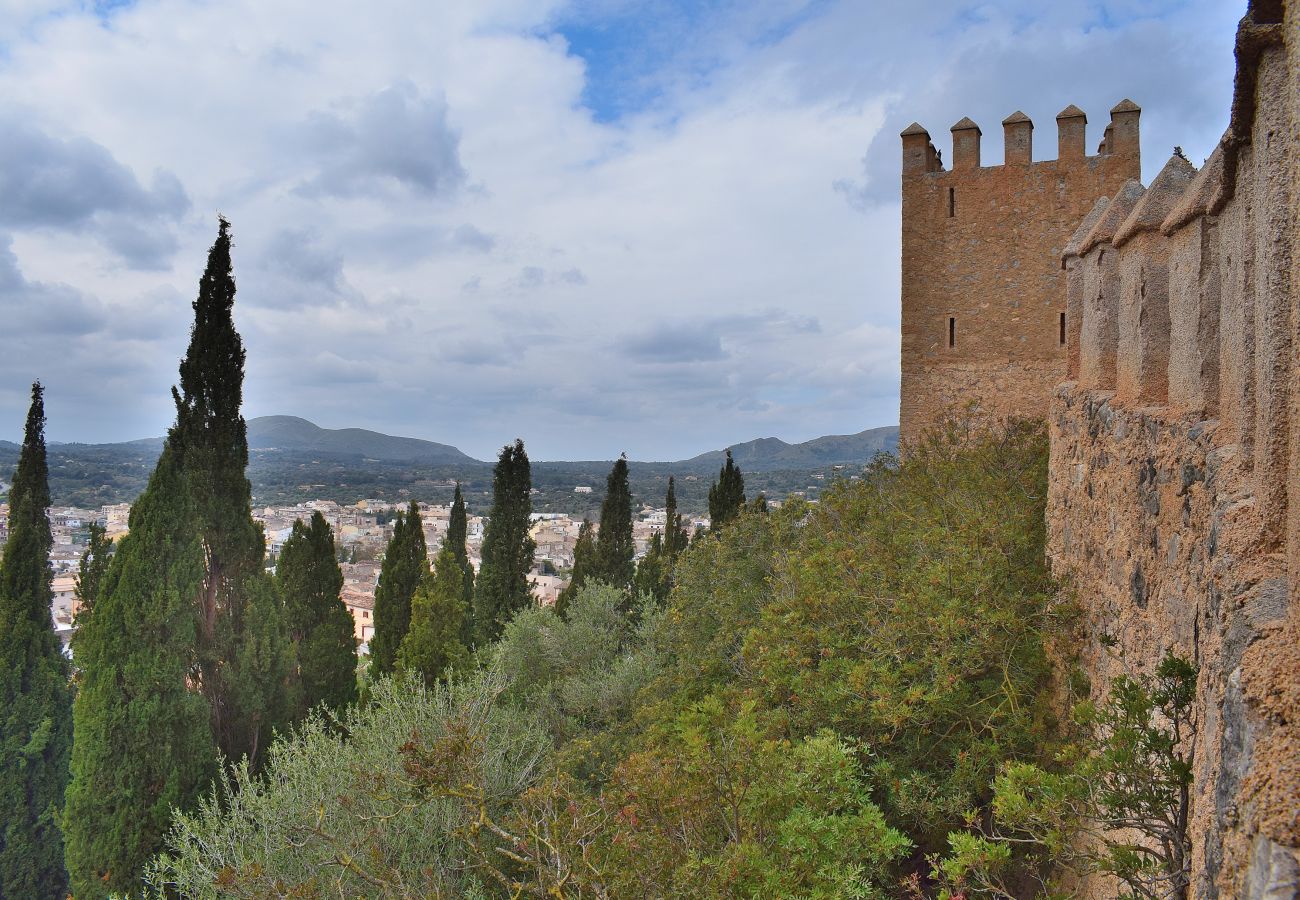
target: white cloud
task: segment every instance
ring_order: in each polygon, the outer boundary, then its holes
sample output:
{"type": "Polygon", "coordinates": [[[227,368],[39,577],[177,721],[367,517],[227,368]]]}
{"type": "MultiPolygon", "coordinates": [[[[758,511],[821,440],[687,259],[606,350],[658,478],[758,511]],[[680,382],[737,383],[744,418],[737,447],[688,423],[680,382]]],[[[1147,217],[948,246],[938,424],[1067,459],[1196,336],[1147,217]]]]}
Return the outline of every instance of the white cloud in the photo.
{"type": "MultiPolygon", "coordinates": [[[[915,117],[939,136],[962,114],[986,123],[986,154],[997,157],[996,121],[1022,107],[1045,127],[1067,102],[1085,107],[1098,134],[1107,108],[1125,94],[1144,105],[1148,160],[1177,144],[1204,154],[1225,123],[1231,74],[1231,19],[1210,0],[1084,12],[1021,1],[968,13],[965,3],[722,2],[692,18],[668,1],[642,46],[612,49],[636,65],[586,64],[554,29],[593,17],[626,15],[627,3],[503,0],[442,4],[145,0],[101,18],[87,8],[0,0],[0,98],[51,146],[76,149],[117,193],[73,189],[90,182],[63,179],[49,197],[72,197],[96,228],[42,225],[56,205],[47,197],[27,220],[0,213],[25,285],[61,285],[107,312],[86,322],[75,352],[40,361],[68,375],[50,390],[52,437],[115,440],[162,433],[191,298],[220,210],[234,222],[238,323],[249,349],[246,414],[298,413],[328,426],[356,425],[450,442],[483,459],[520,434],[535,458],[673,458],[771,433],[792,441],[896,420],[898,287],[897,132],[915,117]],[[584,105],[600,88],[621,98],[618,116],[598,115],[584,105]]],[[[0,384],[0,433],[17,433],[26,386],[0,384]]],[[[34,339],[62,347],[60,334],[22,335],[0,332],[0,359],[34,339]]],[[[0,294],[0,322],[16,296],[0,294]]]]}

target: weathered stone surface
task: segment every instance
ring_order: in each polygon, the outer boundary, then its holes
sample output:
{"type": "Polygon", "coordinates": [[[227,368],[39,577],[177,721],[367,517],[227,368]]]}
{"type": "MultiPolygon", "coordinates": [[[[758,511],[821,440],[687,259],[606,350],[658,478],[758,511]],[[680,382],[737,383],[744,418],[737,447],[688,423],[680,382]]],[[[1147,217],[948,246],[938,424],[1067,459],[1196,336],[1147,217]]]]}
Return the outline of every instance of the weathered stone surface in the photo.
{"type": "MultiPolygon", "coordinates": [[[[1070,235],[1099,199],[1114,194],[1125,181],[1140,176],[1140,160],[1135,142],[1122,153],[1087,157],[1082,152],[1083,117],[1074,114],[1058,121],[1072,147],[1078,133],[1079,154],[1035,163],[1028,158],[1031,121],[1013,114],[1003,126],[1017,135],[1012,165],[979,167],[979,127],[967,118],[954,125],[954,172],[926,162],[934,150],[924,129],[910,128],[904,134],[902,269],[902,382],[901,441],[910,443],[952,407],[975,399],[988,417],[1045,416],[1053,386],[1066,376],[1067,347],[1079,339],[1068,321],[1063,344],[1060,317],[1067,312],[1060,255],[1070,235]]],[[[1137,112],[1123,112],[1131,118],[1135,135],[1137,112]]]]}
{"type": "MultiPolygon", "coordinates": [[[[1086,615],[1088,640],[1078,649],[1096,696],[1103,696],[1117,674],[1149,673],[1169,649],[1199,666],[1193,751],[1191,896],[1198,898],[1300,897],[1300,259],[1295,255],[1300,206],[1300,0],[1255,0],[1239,29],[1232,119],[1221,143],[1200,174],[1176,154],[1148,193],[1135,180],[1138,107],[1127,100],[1114,109],[1099,158],[1082,156],[1080,111],[1061,113],[1061,161],[946,173],[933,167],[904,176],[903,439],[912,440],[946,408],[974,399],[988,417],[1046,414],[1051,437],[1047,543],[1052,567],[1071,587],[1086,615]],[[1063,356],[1046,313],[1067,312],[1068,337],[1078,345],[1063,356]],[[955,342],[948,347],[948,318],[956,318],[955,342]]],[[[1113,897],[1114,885],[1099,880],[1078,885],[1080,896],[1113,897]]],[[[1028,120],[1012,116],[1005,127],[1028,131],[1028,120]]]]}

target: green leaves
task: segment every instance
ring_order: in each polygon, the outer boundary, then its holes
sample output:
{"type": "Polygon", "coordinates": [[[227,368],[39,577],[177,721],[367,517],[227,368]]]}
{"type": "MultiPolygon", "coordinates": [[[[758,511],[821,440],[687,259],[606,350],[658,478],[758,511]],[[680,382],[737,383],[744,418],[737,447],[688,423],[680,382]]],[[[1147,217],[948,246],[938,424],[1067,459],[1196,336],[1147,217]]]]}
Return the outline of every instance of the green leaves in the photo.
{"type": "Polygon", "coordinates": [[[393,533],[386,550],[376,590],[374,611],[375,631],[369,643],[371,679],[392,673],[395,669],[398,649],[410,626],[412,599],[429,572],[427,551],[418,504],[413,500],[406,511],[397,513],[393,533]]]}
{"type": "Polygon", "coordinates": [[[297,520],[279,556],[275,578],[276,586],[284,603],[295,665],[293,675],[293,715],[300,720],[307,711],[322,703],[337,712],[357,698],[356,670],[357,656],[353,621],[341,599],[343,576],[337,561],[333,532],[320,512],[315,512],[308,525],[297,520]]]}
{"type": "Polygon", "coordinates": [[[528,578],[534,560],[535,544],[530,535],[531,491],[531,467],[521,439],[503,448],[494,471],[493,501],[482,547],[482,566],[475,586],[474,615],[477,646],[484,646],[496,640],[507,622],[518,612],[534,603],[528,578]]]}
{"type": "Polygon", "coordinates": [[[1027,868],[1046,871],[1053,865],[1078,873],[1107,872],[1128,888],[1122,897],[1151,899],[1184,896],[1189,882],[1190,845],[1187,830],[1192,774],[1188,743],[1197,672],[1188,661],[1167,652],[1153,676],[1116,678],[1103,704],[1081,703],[1075,709],[1075,720],[1085,732],[1080,743],[1065,747],[1058,757],[1058,768],[1050,771],[1028,763],[1008,765],[994,782],[994,827],[986,833],[950,835],[951,853],[937,867],[952,888],[974,887],[1001,896],[1011,846],[1017,846],[1027,868]],[[970,853],[971,846],[986,849],[985,855],[970,853]]]}
{"type": "Polygon", "coordinates": [[[463,571],[452,549],[445,544],[435,561],[433,574],[425,576],[413,597],[410,627],[402,641],[397,654],[397,669],[401,674],[413,673],[429,685],[453,671],[466,667],[470,658],[469,649],[462,641],[465,607],[463,599],[463,571]]]}
{"type": "Polygon", "coordinates": [[[720,471],[718,478],[710,488],[708,498],[708,503],[711,527],[716,531],[734,519],[745,505],[744,480],[739,468],[733,461],[730,449],[728,447],[724,465],[720,471]]]}
{"type": "Polygon", "coordinates": [[[0,897],[59,896],[66,892],[67,878],[63,861],[63,837],[55,821],[67,782],[72,725],[69,669],[51,621],[52,575],[48,555],[53,542],[48,517],[49,493],[44,428],[43,387],[33,383],[22,448],[9,496],[9,533],[0,563],[0,897]]]}

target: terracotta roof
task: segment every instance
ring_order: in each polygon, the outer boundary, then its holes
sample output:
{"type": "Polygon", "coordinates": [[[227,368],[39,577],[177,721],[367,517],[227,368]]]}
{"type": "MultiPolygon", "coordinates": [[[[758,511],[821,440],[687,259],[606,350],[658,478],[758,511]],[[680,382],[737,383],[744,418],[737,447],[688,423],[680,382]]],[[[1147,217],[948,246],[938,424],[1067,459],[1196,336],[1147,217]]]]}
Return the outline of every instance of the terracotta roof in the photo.
{"type": "Polygon", "coordinates": [[[1015,124],[1025,122],[1032,125],[1032,121],[1026,114],[1021,111],[1016,111],[1011,114],[1002,121],[1003,125],[1015,124]]]}
{"type": "Polygon", "coordinates": [[[1141,108],[1131,100],[1126,98],[1120,102],[1110,110],[1112,115],[1118,113],[1135,111],[1140,112],[1141,108]]]}
{"type": "Polygon", "coordinates": [[[1111,243],[1118,248],[1142,232],[1158,230],[1173,209],[1178,203],[1196,175],[1196,168],[1184,157],[1175,152],[1170,158],[1137,204],[1115,233],[1111,243]]]}
{"type": "Polygon", "coordinates": [[[973,129],[979,131],[979,126],[972,120],[968,117],[964,117],[953,125],[950,130],[953,131],[968,130],[973,129]]]}
{"type": "Polygon", "coordinates": [[[1111,241],[1116,231],[1141,199],[1144,189],[1139,181],[1130,178],[1120,189],[1112,199],[1107,209],[1081,244],[1079,251],[1081,255],[1087,253],[1097,244],[1111,241]]]}
{"type": "Polygon", "coordinates": [[[1081,109],[1071,103],[1059,113],[1055,116],[1057,120],[1080,117],[1086,119],[1086,114],[1081,109]]]}

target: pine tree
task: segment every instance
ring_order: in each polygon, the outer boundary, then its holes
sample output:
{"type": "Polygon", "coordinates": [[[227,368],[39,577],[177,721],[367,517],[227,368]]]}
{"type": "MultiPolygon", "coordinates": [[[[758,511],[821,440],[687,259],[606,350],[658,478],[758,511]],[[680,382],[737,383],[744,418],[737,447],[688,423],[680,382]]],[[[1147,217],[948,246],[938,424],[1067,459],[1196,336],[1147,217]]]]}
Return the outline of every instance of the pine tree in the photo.
{"type": "Polygon", "coordinates": [[[675,561],[677,555],[689,545],[689,536],[683,522],[683,517],[678,511],[675,490],[675,478],[670,475],[666,497],[666,524],[663,541],[665,555],[670,562],[675,561]]]}
{"type": "Polygon", "coordinates": [[[462,571],[462,592],[461,596],[465,609],[463,620],[462,640],[466,646],[472,646],[474,635],[473,619],[474,571],[469,559],[467,546],[468,536],[468,517],[466,507],[459,482],[457,482],[450,514],[448,530],[443,545],[451,549],[462,571]]]}
{"type": "Polygon", "coordinates": [[[71,888],[78,900],[139,893],[142,867],[161,847],[175,808],[189,808],[215,775],[216,750],[207,700],[189,686],[199,671],[196,644],[199,621],[197,599],[205,587],[205,559],[197,515],[175,454],[167,444],[145,491],[132,508],[129,534],[122,539],[102,582],[93,612],[77,636],[76,655],[82,678],[74,707],[75,741],[63,823],[71,888]]]}
{"type": "Polygon", "coordinates": [[[596,542],[595,564],[592,577],[626,591],[631,588],[635,572],[634,561],[635,547],[632,532],[632,499],[628,482],[628,466],[625,454],[616,461],[607,478],[606,492],[602,504],[599,529],[596,542]]]}
{"type": "Polygon", "coordinates": [[[743,476],[739,468],[734,463],[730,449],[727,449],[724,467],[720,471],[718,479],[710,488],[708,500],[711,524],[711,528],[716,531],[735,518],[740,512],[746,501],[744,490],[743,476]]]}
{"type": "Polygon", "coordinates": [[[62,897],[68,882],[63,860],[63,838],[57,821],[67,783],[72,736],[72,696],[69,684],[69,669],[51,620],[52,578],[48,555],[53,543],[48,516],[49,495],[44,426],[43,389],[34,383],[23,443],[9,496],[9,531],[0,568],[0,897],[62,897]]]}
{"type": "Polygon", "coordinates": [[[412,600],[410,626],[399,647],[396,667],[399,672],[419,674],[428,686],[450,671],[464,666],[470,658],[469,651],[462,639],[465,605],[463,599],[463,571],[452,548],[445,542],[435,561],[433,574],[424,577],[412,600]]]}
{"type": "Polygon", "coordinates": [[[596,540],[593,524],[585,518],[580,526],[574,553],[574,563],[569,582],[556,598],[555,611],[562,619],[566,616],[566,612],[570,603],[591,576],[596,556],[596,540]]]}
{"type": "Polygon", "coordinates": [[[321,704],[337,713],[357,698],[356,670],[357,656],[353,619],[341,599],[343,576],[337,560],[332,530],[320,512],[314,512],[309,525],[297,520],[281,551],[275,577],[277,587],[284,602],[296,668],[292,693],[295,718],[301,718],[309,710],[321,704]]]}
{"type": "Polygon", "coordinates": [[[178,418],[168,437],[194,504],[207,560],[204,588],[199,598],[198,683],[211,708],[213,733],[223,754],[235,760],[247,754],[256,764],[273,728],[287,721],[286,683],[289,665],[288,640],[282,604],[263,566],[265,547],[261,530],[251,517],[251,488],[245,473],[248,460],[246,425],[241,413],[245,352],[231,316],[236,289],[231,267],[229,223],[222,217],[193,306],[195,317],[187,353],[180,366],[180,389],[172,388],[178,418]]]}
{"type": "Polygon", "coordinates": [[[418,504],[413,500],[405,514],[399,511],[395,521],[393,535],[386,550],[376,591],[374,613],[375,629],[369,644],[371,677],[377,677],[390,674],[394,671],[398,649],[410,626],[412,599],[429,570],[426,544],[418,504]]]}
{"type": "Polygon", "coordinates": [[[78,630],[88,620],[97,597],[100,585],[107,570],[112,555],[112,541],[106,537],[106,528],[94,521],[89,524],[89,537],[87,550],[81,556],[76,584],[76,596],[78,604],[76,619],[78,630]]]}
{"type": "Polygon", "coordinates": [[[504,625],[519,611],[534,602],[528,577],[533,564],[535,544],[530,534],[531,496],[531,470],[522,440],[518,440],[512,445],[505,445],[494,470],[493,501],[482,547],[482,565],[475,588],[475,610],[476,643],[480,648],[498,639],[504,625]]]}

